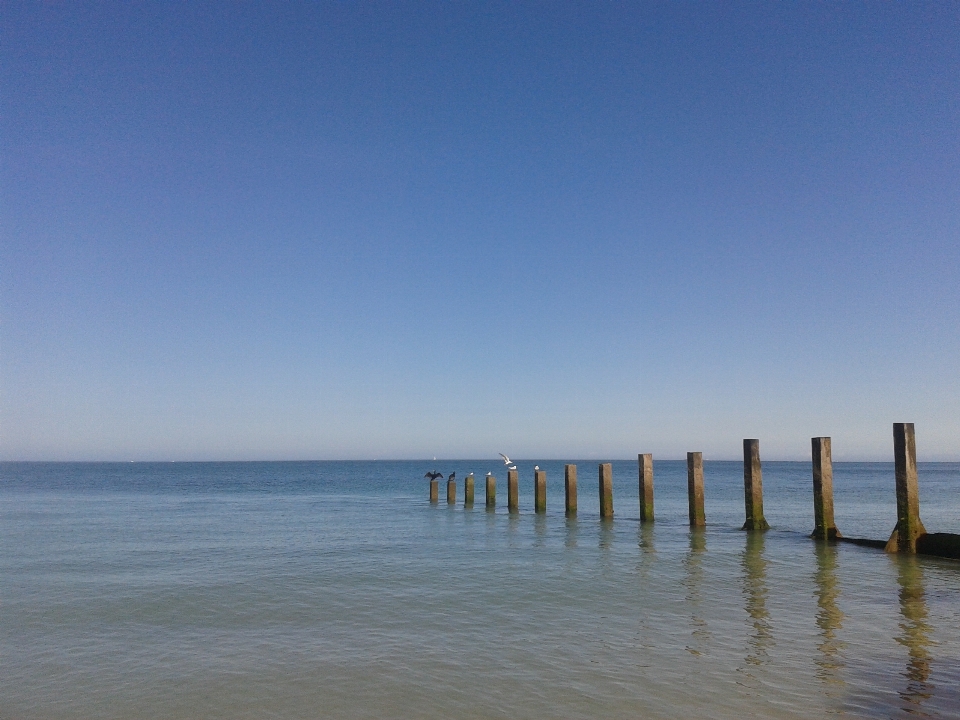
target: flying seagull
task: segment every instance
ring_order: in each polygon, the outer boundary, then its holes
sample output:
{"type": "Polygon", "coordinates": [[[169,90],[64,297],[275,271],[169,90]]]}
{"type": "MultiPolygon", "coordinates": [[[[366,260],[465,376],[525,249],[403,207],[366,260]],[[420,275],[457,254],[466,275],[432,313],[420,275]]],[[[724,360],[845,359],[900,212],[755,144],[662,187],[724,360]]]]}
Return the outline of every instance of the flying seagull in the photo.
{"type": "Polygon", "coordinates": [[[512,463],[509,457],[500,452],[500,455],[503,459],[505,464],[509,470],[516,470],[516,465],[512,463]]]}
{"type": "Polygon", "coordinates": [[[432,481],[443,477],[442,473],[433,471],[435,472],[430,472],[426,473],[424,477],[428,478],[432,481]]]}

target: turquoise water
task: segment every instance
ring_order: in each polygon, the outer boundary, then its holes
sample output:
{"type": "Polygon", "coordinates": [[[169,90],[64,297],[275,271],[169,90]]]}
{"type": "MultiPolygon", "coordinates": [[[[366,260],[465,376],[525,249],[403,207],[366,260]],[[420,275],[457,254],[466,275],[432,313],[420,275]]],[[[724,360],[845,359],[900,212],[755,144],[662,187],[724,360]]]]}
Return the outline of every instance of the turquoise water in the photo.
{"type": "MultiPolygon", "coordinates": [[[[579,462],[580,512],[576,520],[564,518],[562,463],[538,461],[548,476],[548,513],[533,515],[532,462],[521,463],[521,514],[506,513],[503,464],[487,461],[350,463],[0,464],[0,718],[375,718],[809,717],[826,713],[852,717],[960,716],[960,562],[927,558],[903,558],[856,546],[823,546],[806,538],[812,528],[810,464],[764,462],[765,513],[774,530],[762,535],[742,533],[742,465],[705,462],[707,530],[692,534],[686,526],[685,463],[656,462],[656,524],[639,525],[635,462],[614,463],[615,519],[599,521],[596,462],[579,462]],[[429,505],[423,473],[433,467],[460,477],[456,506],[429,505]],[[492,514],[483,508],[483,474],[498,473],[500,505],[492,514]],[[477,505],[462,507],[462,475],[477,474],[477,505]]],[[[837,526],[848,536],[887,538],[896,520],[892,464],[835,464],[837,526]]],[[[921,514],[929,531],[960,532],[960,464],[920,464],[921,514]]]]}

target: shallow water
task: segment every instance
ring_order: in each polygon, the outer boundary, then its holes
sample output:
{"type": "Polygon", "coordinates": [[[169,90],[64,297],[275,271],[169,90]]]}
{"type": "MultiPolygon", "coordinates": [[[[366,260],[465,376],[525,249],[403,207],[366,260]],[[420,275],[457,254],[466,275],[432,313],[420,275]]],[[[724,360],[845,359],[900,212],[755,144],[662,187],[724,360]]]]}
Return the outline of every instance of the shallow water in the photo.
{"type": "MultiPolygon", "coordinates": [[[[460,461],[425,463],[0,464],[0,718],[395,718],[806,717],[826,713],[852,717],[956,717],[960,712],[960,561],[890,556],[868,548],[813,543],[809,463],[764,463],[765,511],[773,531],[752,535],[738,530],[743,518],[741,464],[705,462],[707,530],[692,534],[686,526],[685,463],[656,463],[656,524],[638,523],[636,463],[615,463],[615,519],[599,521],[595,463],[579,462],[580,514],[574,521],[563,516],[562,463],[539,462],[548,472],[548,513],[533,515],[532,463],[521,463],[521,515],[506,513],[503,464],[460,461]],[[472,510],[457,505],[429,505],[423,473],[433,464],[443,471],[476,472],[478,502],[472,510]],[[500,506],[492,514],[483,507],[483,473],[499,473],[500,506]]],[[[895,523],[892,464],[835,464],[837,522],[845,535],[886,538],[895,523]]],[[[929,531],[960,532],[960,464],[920,464],[921,514],[929,531]]]]}

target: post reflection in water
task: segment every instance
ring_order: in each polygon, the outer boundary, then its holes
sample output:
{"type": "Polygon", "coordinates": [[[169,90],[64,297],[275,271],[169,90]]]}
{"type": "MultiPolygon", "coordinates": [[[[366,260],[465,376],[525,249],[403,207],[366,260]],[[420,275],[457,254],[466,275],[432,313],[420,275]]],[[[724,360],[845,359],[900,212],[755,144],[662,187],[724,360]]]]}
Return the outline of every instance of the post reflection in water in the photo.
{"type": "Polygon", "coordinates": [[[843,653],[845,643],[838,639],[838,632],[843,626],[844,615],[838,605],[840,590],[837,573],[837,546],[831,543],[819,541],[814,543],[816,560],[815,584],[818,608],[816,622],[819,630],[820,641],[817,646],[820,654],[816,661],[818,678],[826,685],[838,690],[846,685],[840,673],[845,664],[843,653]]]}
{"type": "Polygon", "coordinates": [[[606,551],[612,547],[614,538],[614,529],[613,524],[610,519],[601,519],[599,525],[599,548],[606,551]]]}
{"type": "Polygon", "coordinates": [[[640,523],[638,527],[638,534],[637,536],[638,546],[641,551],[637,557],[637,562],[636,567],[638,576],[642,582],[646,582],[650,571],[655,560],[655,532],[653,523],[640,523]]]}
{"type": "Polygon", "coordinates": [[[745,601],[745,610],[754,630],[748,641],[749,645],[745,659],[746,666],[760,666],[769,663],[768,650],[772,648],[774,643],[769,613],[766,606],[768,592],[766,580],[766,570],[767,562],[764,555],[764,534],[760,532],[746,532],[746,544],[742,555],[743,577],[743,593],[745,601]]]}
{"type": "Polygon", "coordinates": [[[904,703],[903,709],[910,714],[918,711],[922,702],[932,695],[933,687],[928,681],[930,676],[931,656],[929,649],[932,643],[930,639],[931,628],[927,621],[928,613],[925,595],[923,571],[915,555],[896,555],[895,560],[898,564],[898,575],[900,611],[902,618],[899,624],[900,632],[896,639],[899,643],[907,648],[908,656],[907,666],[903,674],[906,680],[906,688],[899,693],[904,703]]]}
{"type": "Polygon", "coordinates": [[[519,541],[520,517],[519,513],[508,513],[507,518],[507,529],[506,534],[508,545],[511,547],[515,547],[519,541]]]}
{"type": "Polygon", "coordinates": [[[534,547],[544,547],[546,543],[547,533],[547,518],[542,514],[539,513],[534,516],[534,547]]]}
{"type": "Polygon", "coordinates": [[[578,524],[576,517],[567,517],[565,521],[566,523],[565,547],[569,549],[576,548],[577,546],[578,524]]]}
{"type": "Polygon", "coordinates": [[[642,552],[651,554],[655,553],[654,536],[654,523],[639,523],[638,544],[642,552]]]}
{"type": "Polygon", "coordinates": [[[689,552],[683,561],[686,569],[686,593],[685,598],[687,606],[691,609],[691,643],[686,646],[687,651],[696,656],[704,654],[710,635],[707,623],[701,613],[701,590],[703,579],[703,569],[702,564],[703,554],[706,550],[706,537],[704,528],[699,527],[690,529],[689,536],[689,552]]]}

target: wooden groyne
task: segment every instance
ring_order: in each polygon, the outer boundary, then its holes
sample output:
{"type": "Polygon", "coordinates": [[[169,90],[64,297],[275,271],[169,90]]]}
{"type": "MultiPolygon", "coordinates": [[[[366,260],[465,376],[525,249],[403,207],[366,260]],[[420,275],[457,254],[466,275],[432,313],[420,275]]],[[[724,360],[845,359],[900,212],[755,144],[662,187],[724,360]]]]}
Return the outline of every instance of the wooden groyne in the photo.
{"type": "Polygon", "coordinates": [[[811,439],[814,504],[814,517],[815,527],[811,537],[823,540],[833,541],[841,537],[834,520],[833,497],[831,437],[816,437],[811,439]]]}
{"type": "Polygon", "coordinates": [[[567,464],[564,469],[565,491],[565,512],[567,516],[572,516],[577,514],[577,467],[573,464],[567,464]]]}
{"type": "Polygon", "coordinates": [[[688,495],[689,523],[691,527],[701,527],[706,525],[704,503],[704,490],[702,452],[688,452],[687,457],[688,495]]]}
{"type": "MultiPolygon", "coordinates": [[[[882,549],[892,553],[921,554],[960,560],[960,534],[927,532],[919,514],[919,486],[914,423],[893,423],[893,432],[897,521],[888,540],[848,537],[840,534],[834,519],[832,444],[831,437],[811,437],[811,451],[814,527],[811,537],[825,543],[843,542],[882,549]]],[[[743,439],[745,520],[741,529],[750,533],[764,532],[770,528],[763,511],[762,470],[758,439],[743,439]]],[[[687,457],[689,523],[692,528],[705,527],[703,458],[701,452],[688,452],[687,457]]],[[[654,467],[652,454],[638,454],[638,492],[641,523],[654,522],[654,467]]],[[[601,463],[597,469],[601,519],[613,519],[613,472],[611,463],[601,463]]],[[[564,469],[565,511],[568,517],[577,515],[577,465],[567,464],[564,469]]],[[[534,513],[546,513],[547,472],[536,467],[534,475],[534,513]]],[[[508,469],[508,512],[519,513],[519,478],[517,469],[508,469]]],[[[496,509],[496,480],[491,474],[486,477],[486,507],[496,509]]],[[[473,474],[465,480],[465,507],[473,505],[473,474]]],[[[456,485],[452,474],[447,485],[447,502],[452,505],[456,503],[456,485]]],[[[430,503],[438,503],[438,480],[430,482],[430,503]]]]}
{"type": "Polygon", "coordinates": [[[652,454],[638,454],[638,485],[640,518],[641,522],[654,522],[654,495],[653,472],[653,458],[652,454]]]}

